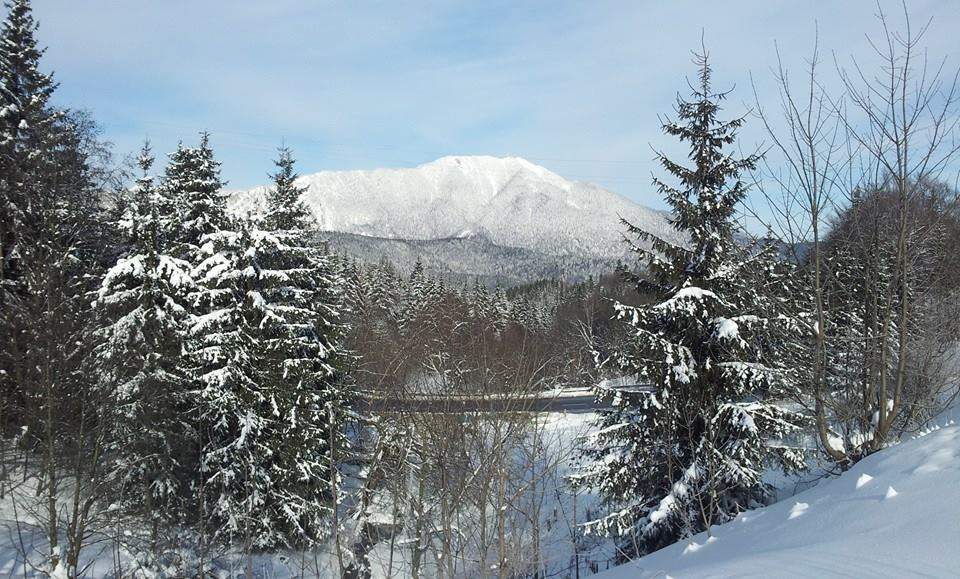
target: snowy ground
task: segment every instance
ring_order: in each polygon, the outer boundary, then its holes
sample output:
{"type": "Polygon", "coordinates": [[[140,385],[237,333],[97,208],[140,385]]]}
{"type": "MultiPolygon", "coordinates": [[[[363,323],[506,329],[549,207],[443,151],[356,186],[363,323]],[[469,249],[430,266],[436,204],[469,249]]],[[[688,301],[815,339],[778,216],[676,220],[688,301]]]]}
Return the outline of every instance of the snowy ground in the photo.
{"type": "MultiPolygon", "coordinates": [[[[960,415],[960,407],[938,426],[921,436],[868,457],[840,477],[822,480],[818,485],[789,497],[798,480],[779,479],[785,499],[768,507],[744,513],[733,522],[713,529],[713,539],[700,535],[604,573],[614,554],[609,540],[577,538],[573,528],[599,509],[596,497],[581,492],[575,499],[563,481],[575,462],[576,440],[590,429],[594,414],[543,414],[543,434],[552,454],[563,462],[547,482],[541,519],[541,549],[544,572],[551,577],[585,577],[600,569],[599,579],[671,577],[960,577],[960,427],[955,421],[960,415]]],[[[11,522],[27,513],[13,513],[9,495],[0,501],[0,574],[42,576],[42,571],[23,564],[23,551],[38,559],[47,548],[41,532],[28,522],[18,530],[11,522]]],[[[258,557],[254,565],[256,577],[275,578],[335,576],[334,565],[328,554],[290,552],[258,557]]],[[[401,553],[387,574],[385,545],[378,545],[371,554],[374,577],[404,577],[408,561],[401,553]]],[[[86,560],[94,563],[85,576],[106,576],[113,570],[116,556],[104,547],[89,549],[86,560]]],[[[242,558],[226,556],[220,560],[223,578],[242,573],[242,558]]],[[[478,568],[470,576],[485,576],[478,568]]]]}
{"type": "MultiPolygon", "coordinates": [[[[575,494],[568,485],[567,477],[576,464],[578,440],[589,431],[595,418],[595,413],[572,413],[552,412],[542,414],[537,418],[548,461],[557,463],[557,468],[543,474],[537,494],[518,499],[531,502],[526,508],[529,513],[534,513],[533,502],[539,502],[539,543],[541,571],[545,576],[561,578],[585,577],[612,566],[615,554],[612,540],[580,536],[579,526],[599,508],[597,497],[583,490],[575,494]]],[[[401,551],[390,558],[387,541],[375,546],[370,555],[373,578],[410,577],[410,562],[408,553],[401,551]]],[[[533,561],[532,544],[527,543],[532,533],[528,526],[513,526],[519,522],[513,521],[510,534],[526,549],[526,560],[533,561]]],[[[480,577],[495,576],[497,571],[468,565],[457,571],[466,577],[480,577]]],[[[426,575],[433,576],[436,570],[429,568],[426,575]]],[[[408,541],[410,537],[402,537],[401,541],[408,541]]],[[[471,524],[466,521],[464,529],[471,524]]]]}
{"type": "Polygon", "coordinates": [[[771,506],[742,514],[736,520],[715,528],[711,540],[704,533],[597,576],[603,579],[668,577],[960,577],[960,425],[945,419],[940,426],[918,437],[868,457],[842,475],[771,506]]]}
{"type": "MultiPolygon", "coordinates": [[[[575,464],[578,439],[590,429],[595,414],[544,413],[537,416],[547,459],[557,465],[543,474],[537,495],[517,500],[538,501],[540,517],[540,557],[543,571],[553,577],[586,576],[610,566],[614,555],[611,541],[598,538],[583,538],[578,535],[577,528],[597,507],[597,499],[584,491],[575,496],[566,485],[566,477],[575,464]]],[[[49,548],[42,529],[22,507],[15,509],[13,505],[34,504],[36,487],[26,483],[0,500],[0,576],[46,577],[42,563],[49,548]]],[[[288,552],[255,556],[253,563],[255,577],[267,579],[288,579],[296,577],[335,577],[337,565],[326,546],[313,552],[288,552]]],[[[84,552],[85,577],[115,577],[118,566],[124,568],[122,575],[128,576],[133,567],[133,558],[124,550],[115,553],[112,537],[104,536],[84,552]]],[[[370,555],[373,577],[409,577],[409,553],[400,547],[391,562],[386,543],[379,543],[370,555]]],[[[211,562],[217,577],[236,577],[244,572],[245,559],[238,553],[223,553],[211,562]]],[[[475,577],[487,576],[490,572],[475,568],[463,568],[464,574],[475,577]]],[[[528,537],[531,529],[513,527],[510,532],[528,537]]],[[[433,561],[426,563],[428,577],[433,561]]]]}

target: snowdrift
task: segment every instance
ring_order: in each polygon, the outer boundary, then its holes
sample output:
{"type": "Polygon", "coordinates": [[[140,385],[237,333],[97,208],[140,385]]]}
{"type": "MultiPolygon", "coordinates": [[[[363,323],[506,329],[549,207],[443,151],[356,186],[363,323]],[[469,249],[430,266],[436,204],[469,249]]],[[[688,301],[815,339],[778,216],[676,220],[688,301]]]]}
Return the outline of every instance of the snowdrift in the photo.
{"type": "Polygon", "coordinates": [[[660,577],[960,577],[960,426],[952,423],[868,457],[842,475],[766,508],[744,513],[732,522],[714,528],[712,539],[704,533],[596,576],[605,579],[660,577]]]}

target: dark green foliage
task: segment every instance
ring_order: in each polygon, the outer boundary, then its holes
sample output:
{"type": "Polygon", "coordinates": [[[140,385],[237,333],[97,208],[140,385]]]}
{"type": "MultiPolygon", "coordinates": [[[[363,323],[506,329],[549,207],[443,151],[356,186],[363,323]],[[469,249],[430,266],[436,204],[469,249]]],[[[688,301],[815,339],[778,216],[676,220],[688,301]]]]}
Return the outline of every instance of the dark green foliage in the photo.
{"type": "Polygon", "coordinates": [[[724,94],[710,91],[710,70],[705,57],[699,57],[700,79],[691,101],[680,100],[677,108],[678,122],[664,122],[663,131],[689,145],[692,169],[659,155],[663,168],[678,181],[676,187],[656,178],[654,182],[672,209],[672,224],[690,241],[682,246],[670,244],[627,224],[631,233],[653,242],[653,252],[638,251],[647,259],[647,275],[632,277],[641,293],[652,297],[650,305],[617,305],[618,318],[626,325],[630,336],[604,362],[618,369],[630,383],[650,386],[601,386],[598,395],[611,399],[615,409],[600,416],[600,430],[585,452],[591,460],[580,473],[580,482],[599,490],[614,514],[590,523],[595,530],[621,536],[625,550],[646,553],[726,520],[769,496],[761,475],[770,463],[793,469],[802,466],[800,455],[778,442],[798,429],[802,420],[782,405],[796,386],[792,373],[781,365],[784,350],[800,326],[788,317],[777,294],[786,290],[786,265],[775,262],[766,248],[744,247],[734,239],[734,211],[747,190],[739,175],[755,166],[758,157],[737,158],[727,153],[744,119],[722,122],[717,117],[724,94]]]}

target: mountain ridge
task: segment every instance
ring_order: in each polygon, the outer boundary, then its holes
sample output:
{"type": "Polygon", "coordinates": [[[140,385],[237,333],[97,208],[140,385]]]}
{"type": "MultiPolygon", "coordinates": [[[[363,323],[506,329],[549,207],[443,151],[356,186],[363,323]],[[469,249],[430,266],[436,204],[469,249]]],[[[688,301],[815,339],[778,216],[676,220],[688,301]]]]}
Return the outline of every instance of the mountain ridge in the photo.
{"type": "MultiPolygon", "coordinates": [[[[306,188],[302,199],[312,208],[321,230],[384,239],[415,241],[455,239],[478,233],[497,247],[524,250],[566,263],[602,263],[610,267],[629,256],[629,250],[622,238],[621,216],[646,231],[668,239],[680,239],[663,212],[650,209],[592,183],[572,181],[520,157],[448,156],[412,168],[341,171],[325,171],[301,176],[297,184],[306,188]]],[[[228,201],[232,211],[238,214],[262,212],[265,186],[232,193],[228,201]]],[[[356,247],[358,241],[351,237],[351,245],[356,247]]]]}

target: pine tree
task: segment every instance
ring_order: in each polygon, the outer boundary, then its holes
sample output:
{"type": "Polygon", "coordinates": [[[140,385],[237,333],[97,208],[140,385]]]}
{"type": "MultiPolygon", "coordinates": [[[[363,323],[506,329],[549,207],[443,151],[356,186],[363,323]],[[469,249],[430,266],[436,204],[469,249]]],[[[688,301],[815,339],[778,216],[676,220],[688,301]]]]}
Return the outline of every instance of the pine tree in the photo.
{"type": "Polygon", "coordinates": [[[367,314],[369,306],[368,302],[369,294],[369,289],[366,284],[366,277],[359,261],[355,258],[349,258],[343,255],[341,258],[345,265],[343,271],[343,275],[346,286],[345,289],[346,293],[344,299],[345,303],[350,310],[353,318],[362,317],[367,314]]]}
{"type": "Polygon", "coordinates": [[[428,315],[433,296],[432,284],[426,275],[422,260],[418,257],[407,281],[401,306],[400,330],[407,336],[413,336],[423,329],[424,317],[428,315]]]}
{"type": "Polygon", "coordinates": [[[491,297],[485,285],[484,285],[477,276],[474,280],[472,295],[470,296],[469,311],[469,315],[474,323],[483,326],[489,323],[493,315],[494,307],[491,297]]]}
{"type": "Polygon", "coordinates": [[[346,445],[339,423],[350,395],[340,384],[341,280],[314,239],[314,233],[304,228],[309,222],[309,210],[298,199],[292,156],[282,150],[263,222],[238,224],[237,231],[223,230],[203,235],[200,240],[201,262],[195,270],[201,287],[196,302],[201,313],[194,328],[201,381],[199,414],[207,434],[201,466],[205,481],[204,504],[215,532],[223,541],[242,542],[247,551],[314,542],[321,538],[336,498],[331,487],[335,459],[330,448],[346,445]]]}
{"type": "Polygon", "coordinates": [[[277,168],[276,172],[272,174],[273,184],[266,197],[266,212],[263,218],[264,228],[269,231],[282,231],[289,235],[300,237],[311,235],[311,229],[315,228],[316,221],[310,208],[302,199],[303,194],[307,191],[307,187],[296,186],[296,181],[299,177],[295,170],[295,161],[289,148],[284,147],[279,149],[278,159],[274,161],[277,168]]]}
{"type": "Polygon", "coordinates": [[[498,284],[495,288],[491,302],[491,313],[493,322],[493,326],[496,332],[501,332],[509,319],[511,305],[504,288],[498,284]]]}
{"type": "Polygon", "coordinates": [[[138,159],[143,174],[138,180],[129,212],[122,224],[131,250],[104,275],[95,305],[100,329],[95,333],[100,341],[95,353],[96,371],[116,412],[111,440],[111,475],[119,486],[117,504],[150,520],[155,551],[158,531],[182,524],[189,512],[184,501],[190,490],[184,483],[189,481],[188,471],[194,467],[196,436],[188,415],[192,382],[187,373],[183,345],[189,317],[187,298],[193,287],[189,263],[171,256],[161,237],[164,225],[158,209],[164,205],[163,190],[156,187],[149,172],[154,160],[146,144],[138,159]]]}
{"type": "Polygon", "coordinates": [[[16,0],[5,4],[8,12],[0,28],[0,211],[0,386],[0,430],[34,421],[26,415],[37,410],[29,400],[38,395],[37,389],[51,381],[83,399],[73,375],[87,350],[63,342],[68,336],[55,334],[54,327],[69,328],[69,332],[78,336],[84,331],[91,310],[86,295],[99,271],[99,255],[104,246],[95,237],[98,227],[99,196],[102,191],[95,182],[86,148],[95,145],[95,128],[85,116],[66,113],[51,106],[50,99],[56,87],[51,75],[39,71],[43,52],[36,39],[37,28],[28,0],[16,0]],[[40,376],[40,368],[53,367],[56,375],[40,376]],[[54,350],[43,348],[48,340],[57,345],[54,350]],[[49,322],[44,328],[38,323],[42,318],[49,322]]]}
{"type": "Polygon", "coordinates": [[[164,186],[168,191],[169,204],[159,208],[162,215],[176,211],[180,213],[175,230],[170,231],[177,256],[195,263],[199,261],[201,239],[205,236],[230,227],[230,220],[226,212],[226,204],[222,189],[225,184],[220,178],[220,163],[215,160],[213,151],[209,143],[209,134],[204,132],[201,136],[200,145],[195,148],[187,148],[180,145],[170,158],[165,174],[164,186]]]}
{"type": "Polygon", "coordinates": [[[509,313],[510,320],[529,331],[536,331],[541,329],[538,313],[531,303],[527,295],[521,294],[515,298],[510,302],[509,313]]]}
{"type": "Polygon", "coordinates": [[[33,18],[29,0],[18,0],[4,3],[8,13],[0,29],[0,104],[0,245],[2,291],[11,291],[15,282],[17,265],[22,253],[18,248],[30,220],[31,204],[36,195],[37,163],[44,159],[38,154],[58,114],[49,107],[49,100],[56,87],[51,75],[40,72],[39,62],[44,50],[39,48],[35,36],[37,25],[33,18]]]}
{"type": "Polygon", "coordinates": [[[384,258],[377,264],[368,268],[366,274],[367,279],[364,285],[368,288],[369,294],[365,301],[369,304],[369,313],[376,321],[374,332],[384,339],[394,339],[399,335],[402,322],[402,286],[400,277],[390,262],[384,258]]]}
{"type": "MultiPolygon", "coordinates": [[[[0,378],[3,382],[9,381],[22,354],[24,320],[20,319],[10,301],[15,294],[22,296],[26,290],[22,262],[29,251],[25,244],[35,243],[37,232],[27,230],[37,226],[41,208],[34,202],[46,194],[40,186],[41,177],[38,165],[46,160],[40,144],[49,139],[46,135],[57,114],[49,105],[49,100],[56,87],[51,75],[40,72],[40,59],[44,50],[39,48],[35,37],[37,26],[28,0],[3,3],[8,12],[0,28],[0,150],[0,319],[2,323],[3,357],[0,378]]],[[[17,392],[23,384],[4,384],[3,404],[11,408],[5,408],[0,427],[4,429],[8,413],[17,412],[13,407],[22,405],[17,392]]]]}
{"type": "Polygon", "coordinates": [[[592,522],[593,529],[622,536],[625,550],[634,545],[643,554],[732,518],[740,511],[767,499],[769,490],[761,479],[766,466],[801,468],[801,455],[775,443],[799,428],[801,418],[778,404],[795,386],[792,373],[781,365],[781,351],[798,325],[783,313],[779,294],[784,284],[784,266],[772,260],[767,249],[743,248],[734,238],[734,210],[747,192],[739,174],[754,167],[759,157],[736,158],[724,150],[733,145],[743,120],[718,121],[719,103],[727,94],[711,92],[709,66],[705,56],[698,56],[699,80],[691,101],[678,100],[678,122],[664,122],[663,131],[690,146],[691,170],[659,154],[661,166],[680,183],[676,187],[656,178],[654,182],[672,209],[672,226],[688,237],[688,245],[677,247],[627,224],[630,232],[653,245],[647,257],[648,275],[632,277],[641,293],[656,296],[652,304],[637,307],[616,303],[618,318],[627,325],[632,339],[613,355],[612,362],[625,374],[650,384],[650,388],[620,387],[599,392],[613,399],[614,409],[602,415],[599,430],[585,454],[592,459],[579,475],[584,483],[599,490],[614,514],[592,522]]]}
{"type": "Polygon", "coordinates": [[[278,541],[286,544],[308,542],[320,538],[328,517],[337,500],[330,485],[332,470],[337,460],[334,451],[343,452],[348,446],[343,430],[344,413],[353,396],[343,380],[344,355],[340,351],[345,311],[344,284],[340,270],[318,241],[313,214],[301,198],[304,188],[295,186],[294,160],[289,149],[280,149],[273,185],[267,196],[268,211],[264,220],[265,233],[255,235],[250,253],[258,265],[257,292],[263,311],[259,326],[265,357],[260,363],[260,378],[275,395],[280,417],[277,427],[272,476],[276,485],[278,541]]]}
{"type": "Polygon", "coordinates": [[[201,457],[194,489],[200,501],[204,527],[226,543],[239,538],[249,540],[252,536],[251,521],[265,503],[251,491],[264,484],[265,472],[257,466],[265,450],[259,435],[265,418],[251,409],[264,402],[255,367],[258,348],[254,305],[250,299],[254,272],[245,258],[249,232],[245,228],[240,231],[221,230],[201,237],[203,259],[193,271],[198,288],[192,297],[194,311],[199,312],[190,330],[190,355],[200,384],[195,396],[192,418],[198,425],[201,435],[201,457]]]}
{"type": "Polygon", "coordinates": [[[51,75],[40,72],[41,50],[36,39],[36,26],[28,0],[6,2],[7,14],[0,28],[0,342],[0,432],[5,441],[12,430],[22,433],[21,444],[42,465],[41,472],[31,469],[27,476],[36,474],[44,510],[38,521],[43,527],[50,547],[46,571],[59,573],[65,558],[67,573],[75,572],[87,520],[79,510],[69,512],[62,500],[68,471],[78,491],[92,494],[99,481],[94,475],[99,454],[99,408],[90,376],[82,370],[90,348],[89,332],[91,315],[89,294],[100,271],[103,244],[96,238],[102,188],[96,183],[89,148],[96,147],[95,128],[85,115],[60,111],[49,102],[56,87],[51,75]]]}

